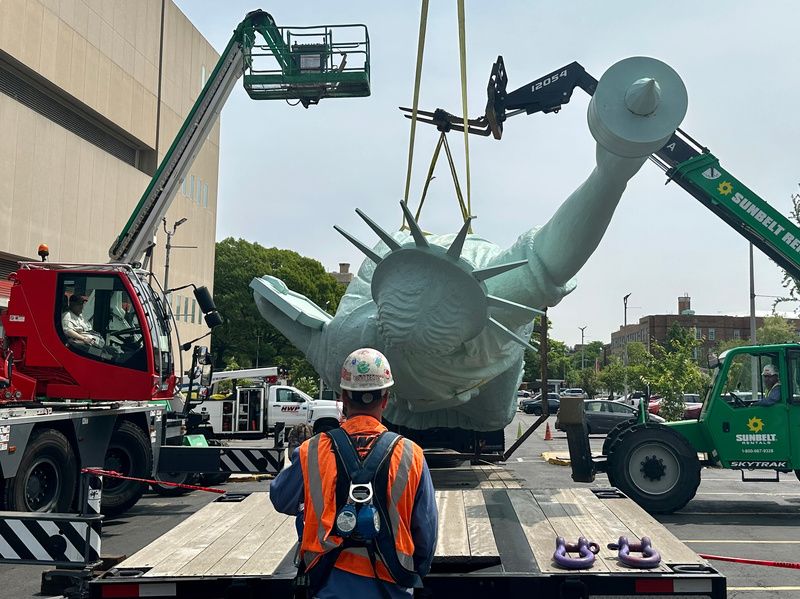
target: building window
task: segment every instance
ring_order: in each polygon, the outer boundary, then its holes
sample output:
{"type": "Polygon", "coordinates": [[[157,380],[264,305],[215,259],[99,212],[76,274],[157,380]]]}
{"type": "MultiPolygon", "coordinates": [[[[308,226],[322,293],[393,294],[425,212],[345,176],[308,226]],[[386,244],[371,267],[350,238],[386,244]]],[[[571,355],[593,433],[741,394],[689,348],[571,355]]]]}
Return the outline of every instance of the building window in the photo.
{"type": "Polygon", "coordinates": [[[733,332],[733,338],[738,340],[739,339],[741,338],[740,330],[736,329],[733,332]]]}
{"type": "Polygon", "coordinates": [[[708,331],[708,340],[711,341],[715,341],[716,339],[716,332],[715,328],[709,328],[708,331]]]}
{"type": "Polygon", "coordinates": [[[180,313],[181,303],[182,305],[181,297],[180,295],[176,295],[175,310],[174,317],[176,321],[180,319],[181,311],[180,313]]]}
{"type": "Polygon", "coordinates": [[[184,322],[188,322],[189,304],[189,298],[185,296],[184,301],[184,322]]]}
{"type": "Polygon", "coordinates": [[[702,339],[702,329],[699,327],[695,327],[695,338],[698,340],[702,339]]]}
{"type": "Polygon", "coordinates": [[[204,183],[203,190],[203,207],[208,207],[208,185],[204,183]]]}
{"type": "Polygon", "coordinates": [[[192,301],[191,319],[191,323],[195,325],[196,313],[196,301],[194,298],[192,301]]]}
{"type": "Polygon", "coordinates": [[[190,175],[190,179],[189,192],[188,197],[193,198],[194,198],[195,190],[195,179],[194,175],[190,175]]]}

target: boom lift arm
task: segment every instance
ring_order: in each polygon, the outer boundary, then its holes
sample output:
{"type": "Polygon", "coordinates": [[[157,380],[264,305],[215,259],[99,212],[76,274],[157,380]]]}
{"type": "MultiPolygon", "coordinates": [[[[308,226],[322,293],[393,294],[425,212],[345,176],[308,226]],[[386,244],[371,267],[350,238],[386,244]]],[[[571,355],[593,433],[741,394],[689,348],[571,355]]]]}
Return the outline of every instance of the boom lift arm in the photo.
{"type": "MultiPolygon", "coordinates": [[[[649,157],[666,173],[668,181],[674,181],[735,230],[751,242],[796,279],[800,279],[800,228],[738,180],[721,166],[718,159],[707,149],[679,128],[665,146],[649,157]]],[[[511,92],[506,91],[508,79],[502,57],[499,56],[492,69],[487,90],[488,100],[484,116],[469,121],[469,132],[501,139],[505,120],[516,114],[556,113],[569,101],[575,88],[579,87],[590,95],[594,94],[598,82],[579,63],[573,62],[511,92]]],[[[419,111],[420,120],[438,126],[463,131],[463,120],[440,109],[434,113],[419,111]]]]}
{"type": "Polygon", "coordinates": [[[168,210],[177,190],[202,146],[238,79],[244,76],[244,87],[252,99],[261,100],[277,99],[296,100],[307,107],[326,97],[354,97],[370,95],[369,74],[369,42],[366,27],[362,25],[349,25],[291,28],[279,28],[268,12],[256,10],[249,13],[237,27],[194,105],[122,231],[109,249],[110,261],[130,264],[139,263],[150,246],[157,226],[168,210]],[[334,42],[334,33],[343,30],[353,37],[343,42],[334,42]],[[264,59],[277,62],[279,69],[260,68],[264,59]],[[356,61],[354,66],[346,67],[348,55],[356,61]],[[266,45],[257,45],[257,33],[265,40],[266,45]],[[310,40],[316,43],[297,43],[310,40]]]}

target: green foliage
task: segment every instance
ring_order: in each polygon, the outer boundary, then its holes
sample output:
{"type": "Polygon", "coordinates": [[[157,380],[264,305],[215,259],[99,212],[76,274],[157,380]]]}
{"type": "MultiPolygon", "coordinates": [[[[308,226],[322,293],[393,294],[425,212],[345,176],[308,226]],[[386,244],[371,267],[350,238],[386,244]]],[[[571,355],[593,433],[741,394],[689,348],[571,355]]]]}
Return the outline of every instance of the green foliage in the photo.
{"type": "Polygon", "coordinates": [[[625,381],[625,368],[620,358],[613,356],[608,363],[598,374],[598,382],[601,387],[612,393],[618,394],[623,392],[625,381]]]}
{"type": "Polygon", "coordinates": [[[330,313],[334,313],[345,290],[324,268],[318,261],[304,257],[292,251],[266,247],[240,239],[228,238],[216,243],[215,282],[215,302],[226,323],[215,329],[212,338],[216,367],[221,366],[235,355],[242,368],[255,367],[257,353],[259,366],[288,365],[294,378],[316,375],[296,348],[282,335],[262,318],[258,312],[249,285],[253,278],[265,275],[272,275],[284,281],[290,289],[306,296],[330,313]]]}
{"type": "Polygon", "coordinates": [[[684,335],[679,330],[673,335],[668,335],[668,341],[664,346],[654,343],[652,352],[653,356],[645,376],[645,382],[649,383],[651,390],[664,397],[659,413],[663,417],[669,421],[681,420],[685,409],[683,394],[689,392],[700,392],[708,382],[708,377],[702,373],[693,359],[693,350],[699,343],[691,336],[684,335]]]}
{"type": "Polygon", "coordinates": [[[301,376],[293,379],[293,386],[313,397],[317,397],[319,393],[318,378],[306,376],[301,376]]]}
{"type": "Polygon", "coordinates": [[[572,355],[571,359],[572,367],[575,369],[580,369],[584,367],[593,369],[595,365],[596,359],[601,358],[603,350],[603,341],[593,341],[586,344],[586,345],[582,353],[580,349],[576,349],[572,355]],[[583,365],[582,362],[582,356],[583,358],[583,365]]]}
{"type": "Polygon", "coordinates": [[[597,374],[593,368],[585,368],[587,369],[572,370],[568,372],[568,379],[570,386],[574,386],[582,388],[591,398],[597,393],[599,384],[597,374]]]}
{"type": "Polygon", "coordinates": [[[797,332],[792,327],[790,323],[780,315],[775,314],[764,319],[762,327],[758,328],[756,332],[756,340],[759,345],[779,344],[796,342],[798,338],[797,332]]]}

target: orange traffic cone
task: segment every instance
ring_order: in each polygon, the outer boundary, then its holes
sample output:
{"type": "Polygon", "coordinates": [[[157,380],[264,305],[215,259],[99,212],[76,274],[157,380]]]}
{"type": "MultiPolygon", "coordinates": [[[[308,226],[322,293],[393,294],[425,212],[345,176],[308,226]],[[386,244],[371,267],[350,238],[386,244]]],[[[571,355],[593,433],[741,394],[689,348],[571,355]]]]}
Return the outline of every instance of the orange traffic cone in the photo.
{"type": "Polygon", "coordinates": [[[551,431],[549,423],[549,421],[546,426],[546,432],[545,430],[544,440],[547,441],[551,441],[553,437],[551,431]]]}

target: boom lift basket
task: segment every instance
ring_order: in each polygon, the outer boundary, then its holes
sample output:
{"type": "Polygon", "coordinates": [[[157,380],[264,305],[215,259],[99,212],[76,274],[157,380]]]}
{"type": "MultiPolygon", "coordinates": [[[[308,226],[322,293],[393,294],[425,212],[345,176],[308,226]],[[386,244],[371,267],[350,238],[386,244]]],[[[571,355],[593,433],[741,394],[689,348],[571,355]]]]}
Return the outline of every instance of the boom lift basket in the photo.
{"type": "Polygon", "coordinates": [[[254,43],[254,30],[246,29],[242,32],[246,39],[242,40],[245,53],[243,84],[250,97],[256,100],[271,100],[275,99],[298,100],[305,106],[318,103],[320,99],[334,97],[362,97],[370,95],[369,37],[366,26],[358,23],[332,26],[296,27],[271,27],[267,30],[256,25],[254,29],[262,35],[266,43],[261,45],[254,43]]]}

